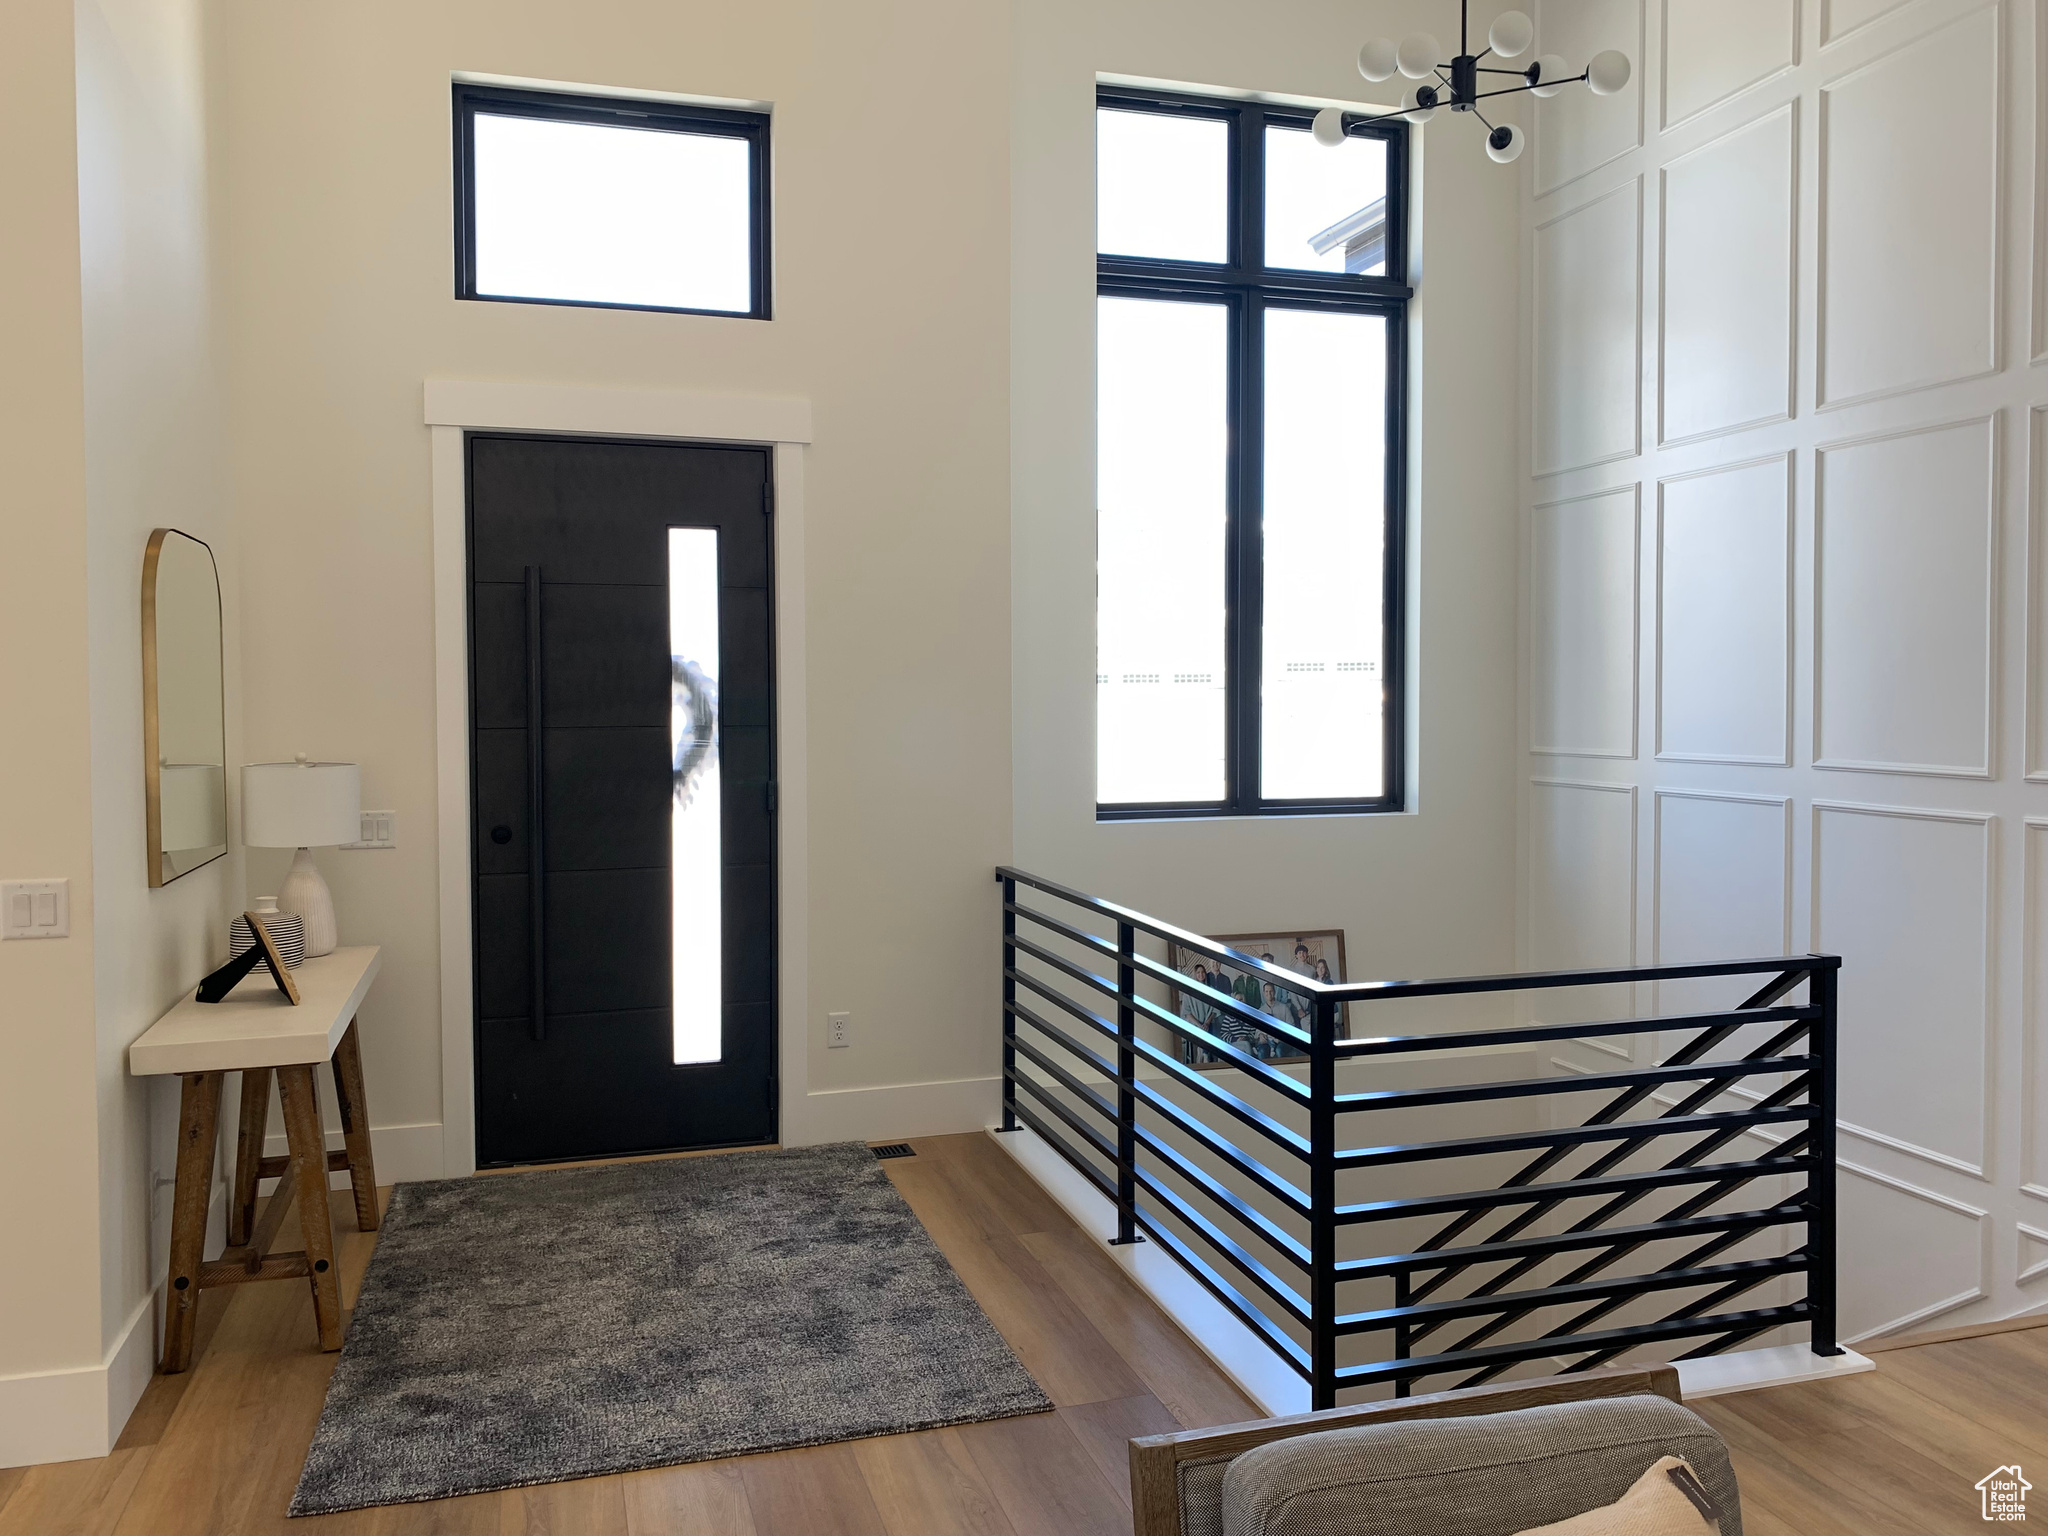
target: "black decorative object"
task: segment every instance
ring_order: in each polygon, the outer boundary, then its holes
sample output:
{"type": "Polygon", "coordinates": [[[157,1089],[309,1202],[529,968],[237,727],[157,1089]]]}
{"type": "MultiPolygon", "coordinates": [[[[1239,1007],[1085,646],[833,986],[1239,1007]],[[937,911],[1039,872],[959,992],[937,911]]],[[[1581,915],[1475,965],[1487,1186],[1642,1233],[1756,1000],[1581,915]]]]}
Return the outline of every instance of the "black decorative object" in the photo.
{"type": "Polygon", "coordinates": [[[278,988],[292,1005],[298,1005],[301,999],[294,981],[269,932],[256,913],[244,913],[244,918],[257,941],[255,945],[205,978],[197,988],[196,1001],[208,1004],[218,1004],[260,963],[267,965],[278,988]]]}

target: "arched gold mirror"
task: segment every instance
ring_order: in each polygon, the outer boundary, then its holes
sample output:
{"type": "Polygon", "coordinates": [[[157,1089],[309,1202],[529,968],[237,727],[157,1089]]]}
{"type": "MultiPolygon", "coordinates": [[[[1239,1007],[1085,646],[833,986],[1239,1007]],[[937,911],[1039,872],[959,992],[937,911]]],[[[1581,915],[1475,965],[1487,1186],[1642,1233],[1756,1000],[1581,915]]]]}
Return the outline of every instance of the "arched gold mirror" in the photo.
{"type": "Polygon", "coordinates": [[[159,888],[225,854],[227,841],[221,598],[216,566],[209,545],[175,529],[157,529],[149,537],[142,577],[142,631],[148,862],[149,886],[159,888]]]}

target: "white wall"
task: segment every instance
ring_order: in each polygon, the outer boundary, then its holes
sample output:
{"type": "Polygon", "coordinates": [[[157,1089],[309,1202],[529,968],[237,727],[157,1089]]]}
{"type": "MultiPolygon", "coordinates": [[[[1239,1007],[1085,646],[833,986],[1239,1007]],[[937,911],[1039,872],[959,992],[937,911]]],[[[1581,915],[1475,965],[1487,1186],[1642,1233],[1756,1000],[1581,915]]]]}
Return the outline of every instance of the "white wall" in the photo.
{"type": "Polygon", "coordinates": [[[213,367],[204,48],[201,0],[81,0],[77,5],[79,220],[83,304],[85,436],[92,731],[94,1005],[99,1139],[100,1327],[115,1383],[112,1422],[116,1429],[153,1366],[156,1320],[150,1304],[168,1258],[169,1187],[152,1188],[152,1174],[174,1171],[176,1080],[136,1080],[127,1072],[126,1047],[220,960],[241,889],[240,855],[232,853],[156,891],[149,888],[144,823],[140,607],[142,557],[152,529],[173,526],[211,544],[222,576],[229,763],[239,762],[239,642],[235,624],[234,543],[218,483],[219,436],[213,367]]]}
{"type": "MultiPolygon", "coordinates": [[[[1017,6],[1012,157],[1012,654],[1016,863],[1209,934],[1343,927],[1352,979],[1497,971],[1513,961],[1513,723],[1516,275],[1516,176],[1487,159],[1477,125],[1445,116],[1416,132],[1409,536],[1411,811],[1402,815],[1097,823],[1094,812],[1094,94],[1098,75],[1353,104],[1372,92],[1352,65],[1365,38],[1431,27],[1449,45],[1443,5],[1427,3],[1229,5],[1058,1],[1017,6]]],[[[1476,33],[1498,8],[1481,6],[1476,33]]]]}
{"type": "Polygon", "coordinates": [[[36,1322],[0,1329],[0,1460],[14,1462],[77,1453],[78,1435],[46,1430],[53,1403],[88,1419],[100,1392],[77,1374],[100,1363],[101,1321],[93,1275],[99,1246],[94,1051],[87,553],[73,26],[70,0],[24,0],[10,7],[0,72],[0,269],[0,456],[10,467],[0,511],[0,605],[13,635],[32,636],[37,664],[0,667],[0,717],[10,751],[0,752],[0,866],[10,876],[70,879],[71,939],[0,944],[0,1160],[22,1175],[8,1180],[7,1228],[73,1257],[77,1266],[16,1262],[0,1266],[0,1316],[36,1322]]]}
{"type": "MultiPolygon", "coordinates": [[[[2043,242],[2036,237],[2037,7],[1991,0],[1799,5],[1796,0],[1550,0],[1538,8],[1539,46],[1577,58],[1612,45],[1636,59],[1635,83],[1619,98],[1562,97],[1537,109],[1521,219],[1525,271],[1523,837],[1522,961],[1535,967],[1591,957],[1648,962],[1815,948],[1842,954],[1842,1335],[1849,1338],[2048,1306],[2048,1173],[2040,1146],[2043,947],[2041,689],[2039,546],[2043,242]]],[[[1664,1009],[1735,1000],[1726,988],[1667,989],[1664,1009]]]]}
{"type": "MultiPolygon", "coordinates": [[[[24,115],[5,129],[9,240],[0,241],[5,320],[0,406],[12,493],[0,523],[0,606],[31,640],[0,681],[8,751],[0,768],[0,868],[9,876],[66,876],[72,889],[70,938],[0,949],[1,1051],[0,1153],[15,1170],[4,1219],[45,1260],[11,1266],[0,1295],[14,1324],[0,1332],[0,1465],[105,1453],[147,1381],[154,1361],[153,1295],[164,1254],[151,1244],[152,1092],[126,1073],[125,1047],[216,959],[239,883],[238,861],[227,858],[161,891],[150,891],[144,841],[140,616],[141,559],[152,528],[177,525],[224,548],[225,515],[211,484],[216,447],[208,366],[210,316],[201,19],[198,0],[88,0],[19,6],[10,13],[3,113],[24,115]]],[[[175,1114],[175,1086],[157,1085],[157,1131],[166,1143],[175,1114]]]]}
{"type": "MultiPolygon", "coordinates": [[[[420,403],[429,376],[800,396],[817,422],[806,468],[809,801],[783,818],[809,824],[808,995],[781,999],[809,1027],[808,1084],[815,1093],[987,1077],[995,1056],[996,905],[988,871],[1009,852],[1007,125],[1002,103],[1009,17],[1003,5],[904,0],[862,7],[454,0],[316,7],[219,0],[216,98],[225,366],[231,426],[229,485],[239,536],[247,757],[340,756],[363,763],[365,805],[397,811],[397,852],[321,853],[347,942],[385,945],[385,968],[361,1020],[372,1120],[387,1144],[437,1147],[441,1105],[440,968],[470,961],[438,953],[429,439],[420,403]],[[456,71],[772,103],[777,265],[774,321],[456,301],[452,296],[450,82],[456,71]],[[852,1011],[856,1045],[824,1051],[826,1010],[852,1011]]],[[[942,1088],[833,1100],[842,1134],[885,1133],[958,1092],[942,1088]]],[[[250,892],[274,890],[286,855],[266,850],[249,856],[250,892]]]]}

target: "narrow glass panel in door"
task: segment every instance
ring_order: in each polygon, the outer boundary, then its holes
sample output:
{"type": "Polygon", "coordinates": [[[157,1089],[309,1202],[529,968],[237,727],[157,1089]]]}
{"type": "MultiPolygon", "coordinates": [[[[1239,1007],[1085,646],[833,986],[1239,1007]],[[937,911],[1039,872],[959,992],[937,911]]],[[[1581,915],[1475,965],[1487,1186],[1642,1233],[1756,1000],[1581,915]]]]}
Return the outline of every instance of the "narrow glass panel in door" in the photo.
{"type": "Polygon", "coordinates": [[[718,530],[679,527],[669,529],[669,618],[672,677],[671,730],[672,790],[673,1058],[676,1064],[714,1062],[720,1059],[723,993],[722,963],[721,778],[718,707],[719,641],[718,530]]]}

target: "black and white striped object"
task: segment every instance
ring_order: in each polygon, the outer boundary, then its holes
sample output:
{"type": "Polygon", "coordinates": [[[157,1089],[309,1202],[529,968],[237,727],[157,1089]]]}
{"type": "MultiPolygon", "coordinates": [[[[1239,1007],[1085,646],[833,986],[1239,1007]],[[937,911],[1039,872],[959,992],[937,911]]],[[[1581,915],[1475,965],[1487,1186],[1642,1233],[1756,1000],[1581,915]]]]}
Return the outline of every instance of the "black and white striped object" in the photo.
{"type": "MultiPolygon", "coordinates": [[[[264,925],[287,968],[296,968],[302,964],[304,957],[304,924],[302,918],[294,914],[277,913],[264,915],[264,925]]],[[[230,925],[230,959],[238,958],[255,945],[246,917],[238,914],[230,925]]]]}

